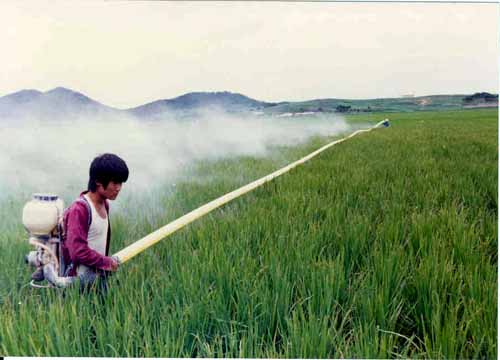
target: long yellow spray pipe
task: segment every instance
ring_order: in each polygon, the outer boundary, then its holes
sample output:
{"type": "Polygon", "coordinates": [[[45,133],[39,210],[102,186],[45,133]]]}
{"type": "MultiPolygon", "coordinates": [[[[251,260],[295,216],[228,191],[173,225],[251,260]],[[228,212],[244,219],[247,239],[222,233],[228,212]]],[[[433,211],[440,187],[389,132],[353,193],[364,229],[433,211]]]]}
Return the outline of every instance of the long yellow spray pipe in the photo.
{"type": "Polygon", "coordinates": [[[252,182],[242,187],[224,195],[196,209],[177,219],[153,232],[116,253],[112,256],[119,258],[120,263],[124,263],[169,235],[208,213],[217,208],[240,196],[289,171],[295,167],[305,162],[334,145],[338,144],[362,132],[368,132],[376,128],[383,126],[388,126],[388,119],[382,121],[370,128],[358,130],[351,134],[341,139],[332,142],[324,146],[303,158],[288,165],[262,178],[252,182]]]}

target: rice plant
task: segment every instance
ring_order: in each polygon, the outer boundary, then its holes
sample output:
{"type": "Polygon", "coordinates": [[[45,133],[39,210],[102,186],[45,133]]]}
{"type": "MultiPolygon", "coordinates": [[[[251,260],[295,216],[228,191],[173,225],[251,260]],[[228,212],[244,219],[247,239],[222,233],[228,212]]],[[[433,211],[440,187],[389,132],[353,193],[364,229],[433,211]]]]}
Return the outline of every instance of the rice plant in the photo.
{"type": "MultiPolygon", "coordinates": [[[[27,287],[30,271],[21,259],[29,249],[19,215],[26,196],[13,192],[2,200],[0,299],[0,354],[14,356],[70,356],[312,358],[497,358],[497,320],[498,110],[391,114],[392,127],[356,137],[329,150],[287,174],[204,217],[126,263],[111,280],[111,289],[104,298],[80,294],[77,289],[43,291],[27,287]]],[[[332,139],[318,137],[301,146],[275,149],[279,157],[227,159],[196,165],[196,182],[188,178],[176,184],[175,191],[157,189],[154,193],[128,194],[128,208],[112,213],[113,253],[190,210],[305,155],[332,139]]],[[[363,117],[350,117],[350,122],[383,120],[384,114],[373,114],[363,117]]]]}

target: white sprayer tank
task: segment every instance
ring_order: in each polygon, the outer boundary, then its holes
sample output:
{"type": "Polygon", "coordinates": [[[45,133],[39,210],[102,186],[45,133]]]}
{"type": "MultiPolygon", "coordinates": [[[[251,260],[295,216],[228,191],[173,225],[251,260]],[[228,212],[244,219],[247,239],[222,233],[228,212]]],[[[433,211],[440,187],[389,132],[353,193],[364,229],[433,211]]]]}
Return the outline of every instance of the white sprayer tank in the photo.
{"type": "Polygon", "coordinates": [[[63,201],[57,195],[51,194],[34,194],[32,200],[24,205],[22,217],[23,224],[30,234],[35,236],[48,235],[52,232],[62,218],[64,207],[63,201]]]}

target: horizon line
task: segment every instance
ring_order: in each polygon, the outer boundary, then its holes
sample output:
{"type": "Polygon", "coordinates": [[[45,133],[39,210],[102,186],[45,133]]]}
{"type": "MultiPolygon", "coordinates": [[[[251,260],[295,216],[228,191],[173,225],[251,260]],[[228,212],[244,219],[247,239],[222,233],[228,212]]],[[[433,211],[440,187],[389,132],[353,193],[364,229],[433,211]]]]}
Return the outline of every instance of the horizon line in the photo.
{"type": "Polygon", "coordinates": [[[491,93],[487,91],[476,91],[469,93],[437,93],[421,95],[418,95],[410,93],[404,94],[397,97],[383,97],[361,98],[331,97],[312,98],[305,100],[286,100],[274,101],[260,100],[242,93],[227,90],[213,91],[190,91],[171,98],[161,98],[144,103],[136,106],[121,108],[108,105],[87,95],[81,91],[63,86],[57,86],[46,91],[42,91],[32,88],[27,88],[16,91],[0,96],[0,99],[25,91],[34,91],[43,94],[45,94],[55,90],[60,89],[73,92],[84,96],[107,107],[119,110],[129,110],[160,101],[164,101],[173,100],[189,94],[208,94],[227,93],[235,95],[240,95],[259,102],[280,104],[278,103],[297,103],[322,100],[348,100],[352,101],[375,100],[389,99],[416,98],[436,96],[464,96],[479,93],[489,93],[493,95],[498,95],[498,93],[491,93]]]}

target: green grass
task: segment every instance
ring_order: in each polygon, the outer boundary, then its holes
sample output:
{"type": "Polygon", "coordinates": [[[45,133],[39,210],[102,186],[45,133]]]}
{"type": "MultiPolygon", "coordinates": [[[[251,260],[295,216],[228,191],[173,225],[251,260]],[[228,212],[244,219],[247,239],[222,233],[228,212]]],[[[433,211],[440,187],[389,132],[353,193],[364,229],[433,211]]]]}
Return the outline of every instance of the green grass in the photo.
{"type": "MultiPolygon", "coordinates": [[[[126,263],[112,279],[110,292],[101,305],[96,297],[82,296],[75,290],[67,291],[64,298],[59,292],[35,290],[25,286],[30,273],[21,256],[29,250],[19,214],[25,199],[13,195],[2,203],[0,296],[0,353],[5,355],[161,357],[372,358],[497,358],[497,255],[498,113],[495,109],[470,111],[391,114],[392,127],[364,134],[331,148],[309,162],[203,218],[126,263]]],[[[264,159],[247,157],[197,165],[197,181],[177,182],[175,191],[126,194],[131,208],[112,214],[113,238],[112,250],[116,251],[176,217],[308,153],[330,140],[317,138],[300,147],[276,149],[281,155],[264,159]]],[[[382,120],[386,114],[370,114],[366,117],[349,117],[351,122],[382,120]]]]}

